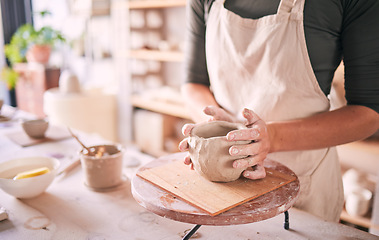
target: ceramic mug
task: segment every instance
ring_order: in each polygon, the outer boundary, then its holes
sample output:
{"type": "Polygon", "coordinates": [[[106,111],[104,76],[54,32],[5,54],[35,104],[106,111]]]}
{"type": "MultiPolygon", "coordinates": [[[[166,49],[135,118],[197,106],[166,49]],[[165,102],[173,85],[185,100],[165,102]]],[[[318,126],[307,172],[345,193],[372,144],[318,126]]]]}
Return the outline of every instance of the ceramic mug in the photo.
{"type": "Polygon", "coordinates": [[[123,183],[122,171],[124,150],[120,145],[97,145],[89,147],[91,154],[88,154],[86,150],[82,149],[80,153],[81,164],[84,171],[85,185],[92,190],[97,191],[106,191],[115,188],[123,183]]]}
{"type": "Polygon", "coordinates": [[[363,216],[366,214],[370,207],[370,203],[372,198],[372,192],[367,189],[363,188],[356,188],[347,196],[345,206],[346,210],[349,215],[356,216],[363,216]]]}

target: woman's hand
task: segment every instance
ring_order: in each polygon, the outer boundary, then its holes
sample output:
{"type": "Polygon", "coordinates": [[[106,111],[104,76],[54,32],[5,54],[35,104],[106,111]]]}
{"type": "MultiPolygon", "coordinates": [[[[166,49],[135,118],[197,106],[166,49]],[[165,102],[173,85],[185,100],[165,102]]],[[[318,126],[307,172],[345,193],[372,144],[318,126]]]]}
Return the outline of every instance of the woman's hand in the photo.
{"type": "MultiPolygon", "coordinates": [[[[179,150],[183,152],[189,150],[188,138],[190,135],[191,130],[192,130],[195,125],[196,124],[185,124],[182,129],[182,133],[185,137],[179,144],[179,150]]],[[[193,167],[191,159],[189,153],[185,156],[184,161],[184,163],[187,165],[191,165],[191,169],[193,169],[193,167]]]]}
{"type": "MultiPolygon", "coordinates": [[[[250,140],[252,143],[245,145],[232,146],[229,150],[230,155],[235,156],[243,155],[248,157],[234,161],[233,167],[238,168],[244,168],[248,167],[248,169],[243,172],[243,176],[250,179],[258,179],[263,178],[267,175],[263,166],[263,162],[269,151],[270,147],[270,143],[266,125],[264,121],[259,118],[259,116],[249,109],[244,109],[243,115],[246,120],[245,125],[249,128],[245,129],[237,130],[231,132],[227,135],[227,139],[231,141],[250,140]]],[[[211,106],[205,108],[203,112],[212,117],[208,120],[210,121],[219,120],[237,122],[235,118],[224,110],[217,107],[211,106]]],[[[179,151],[188,151],[189,147],[187,139],[190,135],[191,131],[195,125],[193,124],[185,124],[182,129],[182,134],[186,137],[179,145],[179,151]]],[[[184,163],[191,166],[193,168],[189,154],[184,158],[184,163]]]]}
{"type": "Polygon", "coordinates": [[[245,145],[240,145],[232,146],[229,150],[230,155],[235,156],[244,156],[248,155],[248,157],[240,159],[234,161],[233,166],[235,168],[244,168],[248,167],[248,169],[243,172],[243,176],[250,179],[258,179],[263,178],[267,175],[263,166],[263,162],[269,152],[270,148],[270,142],[266,124],[263,120],[260,119],[258,115],[251,110],[245,108],[243,111],[243,115],[246,121],[245,125],[249,128],[245,129],[230,131],[227,136],[227,140],[234,141],[248,140],[252,143],[245,145]]]}

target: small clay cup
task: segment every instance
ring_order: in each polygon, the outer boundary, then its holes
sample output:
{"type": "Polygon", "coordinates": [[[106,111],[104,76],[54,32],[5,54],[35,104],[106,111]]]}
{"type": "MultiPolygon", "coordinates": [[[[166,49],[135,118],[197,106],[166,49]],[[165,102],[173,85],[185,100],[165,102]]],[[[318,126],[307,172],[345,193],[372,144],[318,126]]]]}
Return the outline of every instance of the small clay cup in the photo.
{"type": "Polygon", "coordinates": [[[123,183],[122,173],[122,169],[123,159],[124,150],[121,145],[97,145],[89,147],[89,148],[93,154],[88,154],[86,149],[82,149],[80,152],[81,165],[84,171],[85,185],[90,189],[94,191],[108,191],[113,189],[117,187],[123,183]],[[95,154],[101,149],[103,149],[104,154],[101,156],[95,154]]]}
{"type": "Polygon", "coordinates": [[[234,145],[247,144],[251,141],[227,141],[226,136],[230,131],[246,128],[243,124],[226,122],[224,121],[213,121],[208,123],[198,124],[191,130],[190,136],[188,139],[190,155],[195,171],[208,180],[215,182],[228,182],[237,180],[245,169],[239,169],[233,168],[233,162],[238,159],[248,157],[246,156],[231,156],[228,149],[234,145]]]}
{"type": "Polygon", "coordinates": [[[22,127],[27,135],[32,138],[39,139],[44,138],[49,125],[48,121],[44,119],[38,119],[34,120],[30,120],[24,121],[22,123],[22,127]]]}

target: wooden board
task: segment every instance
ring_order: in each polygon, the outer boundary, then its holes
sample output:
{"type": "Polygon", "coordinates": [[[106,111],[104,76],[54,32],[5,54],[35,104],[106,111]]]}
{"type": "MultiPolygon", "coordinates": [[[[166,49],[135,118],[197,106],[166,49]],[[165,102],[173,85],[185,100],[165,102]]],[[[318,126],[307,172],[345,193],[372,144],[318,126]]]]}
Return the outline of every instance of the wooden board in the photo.
{"type": "Polygon", "coordinates": [[[244,203],[296,180],[296,176],[286,175],[275,170],[266,168],[267,175],[264,179],[256,180],[250,180],[245,178],[241,178],[235,181],[227,183],[218,183],[212,182],[202,177],[186,165],[181,161],[176,161],[171,163],[137,172],[138,176],[194,206],[205,211],[211,216],[215,216],[232,208],[240,205],[244,203]]]}
{"type": "Polygon", "coordinates": [[[46,131],[45,138],[37,139],[30,138],[23,130],[7,134],[8,138],[17,144],[23,147],[26,147],[36,145],[41,143],[48,142],[57,141],[69,138],[71,137],[70,133],[65,129],[53,126],[49,126],[48,130],[46,131]]]}

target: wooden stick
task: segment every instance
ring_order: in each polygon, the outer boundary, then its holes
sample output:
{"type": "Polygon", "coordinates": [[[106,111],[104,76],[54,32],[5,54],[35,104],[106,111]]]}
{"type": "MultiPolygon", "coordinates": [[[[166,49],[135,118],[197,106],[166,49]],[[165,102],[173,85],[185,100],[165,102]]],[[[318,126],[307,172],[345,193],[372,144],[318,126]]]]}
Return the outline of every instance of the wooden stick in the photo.
{"type": "Polygon", "coordinates": [[[89,148],[84,145],[79,139],[71,130],[69,127],[67,127],[69,131],[72,136],[73,137],[77,140],[82,147],[87,150],[89,156],[92,156],[93,155],[89,148]]]}

